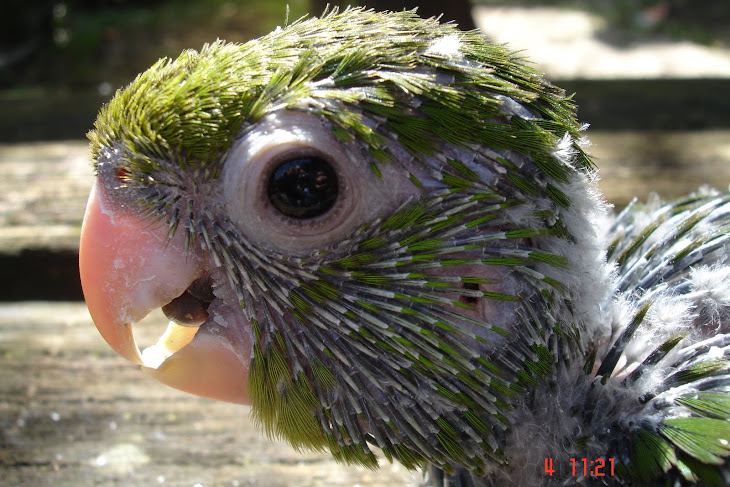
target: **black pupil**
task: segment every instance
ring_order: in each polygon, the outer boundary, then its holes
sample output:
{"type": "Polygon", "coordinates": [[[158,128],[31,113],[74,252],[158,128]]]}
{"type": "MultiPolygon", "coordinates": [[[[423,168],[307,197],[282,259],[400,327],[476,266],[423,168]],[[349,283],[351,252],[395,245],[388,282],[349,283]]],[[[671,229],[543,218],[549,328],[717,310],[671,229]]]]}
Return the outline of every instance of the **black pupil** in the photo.
{"type": "Polygon", "coordinates": [[[288,160],[279,165],[273,172],[268,183],[268,196],[272,205],[283,214],[292,218],[303,219],[313,218],[324,214],[335,204],[338,194],[338,183],[335,171],[329,162],[319,157],[313,156],[304,156],[288,160]]]}

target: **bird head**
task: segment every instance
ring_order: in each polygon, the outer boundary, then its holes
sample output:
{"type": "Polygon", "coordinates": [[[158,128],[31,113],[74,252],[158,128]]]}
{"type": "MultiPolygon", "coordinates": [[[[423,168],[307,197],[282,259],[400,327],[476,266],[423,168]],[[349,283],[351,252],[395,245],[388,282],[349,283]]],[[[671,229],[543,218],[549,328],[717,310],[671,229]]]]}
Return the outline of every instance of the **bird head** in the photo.
{"type": "Polygon", "coordinates": [[[245,44],[217,42],[157,63],[114,96],[102,110],[89,136],[96,179],[82,229],[80,272],[90,314],[109,346],[165,384],[208,397],[247,404],[264,430],[301,448],[329,449],[336,459],[372,466],[377,462],[369,444],[412,468],[428,461],[447,470],[462,466],[478,472],[502,461],[501,445],[513,405],[562,364],[583,362],[594,334],[595,296],[606,292],[593,218],[601,206],[571,100],[504,47],[494,45],[478,34],[417,17],[414,12],[386,13],[353,9],[298,21],[245,44]],[[171,322],[156,344],[140,352],[133,335],[134,322],[161,307],[171,322]]]}

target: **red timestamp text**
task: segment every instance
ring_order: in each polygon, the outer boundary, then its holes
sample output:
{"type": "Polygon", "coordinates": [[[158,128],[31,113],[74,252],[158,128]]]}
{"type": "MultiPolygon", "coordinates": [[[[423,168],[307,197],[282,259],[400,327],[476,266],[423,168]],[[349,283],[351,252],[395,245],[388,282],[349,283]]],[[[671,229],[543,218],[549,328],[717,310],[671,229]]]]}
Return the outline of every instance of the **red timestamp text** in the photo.
{"type": "MultiPolygon", "coordinates": [[[[598,458],[594,459],[582,458],[570,458],[571,464],[571,472],[572,476],[593,476],[597,477],[606,476],[615,476],[615,463],[614,458],[608,458],[598,458]]],[[[547,474],[551,476],[556,472],[552,458],[544,458],[544,469],[547,474]]]]}

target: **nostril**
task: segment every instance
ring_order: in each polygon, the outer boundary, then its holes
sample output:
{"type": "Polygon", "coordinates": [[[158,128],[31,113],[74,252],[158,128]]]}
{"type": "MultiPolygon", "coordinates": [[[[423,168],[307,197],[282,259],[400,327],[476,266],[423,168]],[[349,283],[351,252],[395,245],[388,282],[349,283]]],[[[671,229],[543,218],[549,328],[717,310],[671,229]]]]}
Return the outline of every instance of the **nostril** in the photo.
{"type": "Polygon", "coordinates": [[[121,183],[127,183],[131,175],[131,173],[129,169],[124,167],[118,167],[115,172],[116,180],[121,183]]]}
{"type": "Polygon", "coordinates": [[[208,318],[208,307],[215,297],[213,291],[212,284],[212,280],[210,276],[205,276],[195,280],[184,293],[161,308],[167,318],[182,326],[199,326],[208,318]]]}

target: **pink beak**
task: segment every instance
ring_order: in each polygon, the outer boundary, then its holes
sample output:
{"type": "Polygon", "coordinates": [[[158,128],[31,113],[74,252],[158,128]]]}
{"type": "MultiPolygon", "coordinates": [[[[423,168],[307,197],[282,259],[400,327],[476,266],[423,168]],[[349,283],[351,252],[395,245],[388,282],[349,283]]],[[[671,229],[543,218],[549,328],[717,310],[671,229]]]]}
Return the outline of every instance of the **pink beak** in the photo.
{"type": "MultiPolygon", "coordinates": [[[[193,281],[204,273],[204,260],[202,256],[185,250],[183,231],[179,231],[172,239],[167,239],[167,229],[120,210],[115,210],[98,182],[91,191],[81,232],[80,253],[80,272],[82,285],[89,312],[101,335],[116,352],[130,361],[142,366],[143,371],[161,382],[175,388],[208,398],[243,404],[249,404],[248,379],[250,343],[246,343],[238,353],[220,327],[183,327],[172,323],[155,346],[140,352],[133,334],[133,324],[155,309],[163,306],[184,292],[193,281]]],[[[229,326],[242,326],[242,316],[237,316],[229,326]]]]}

